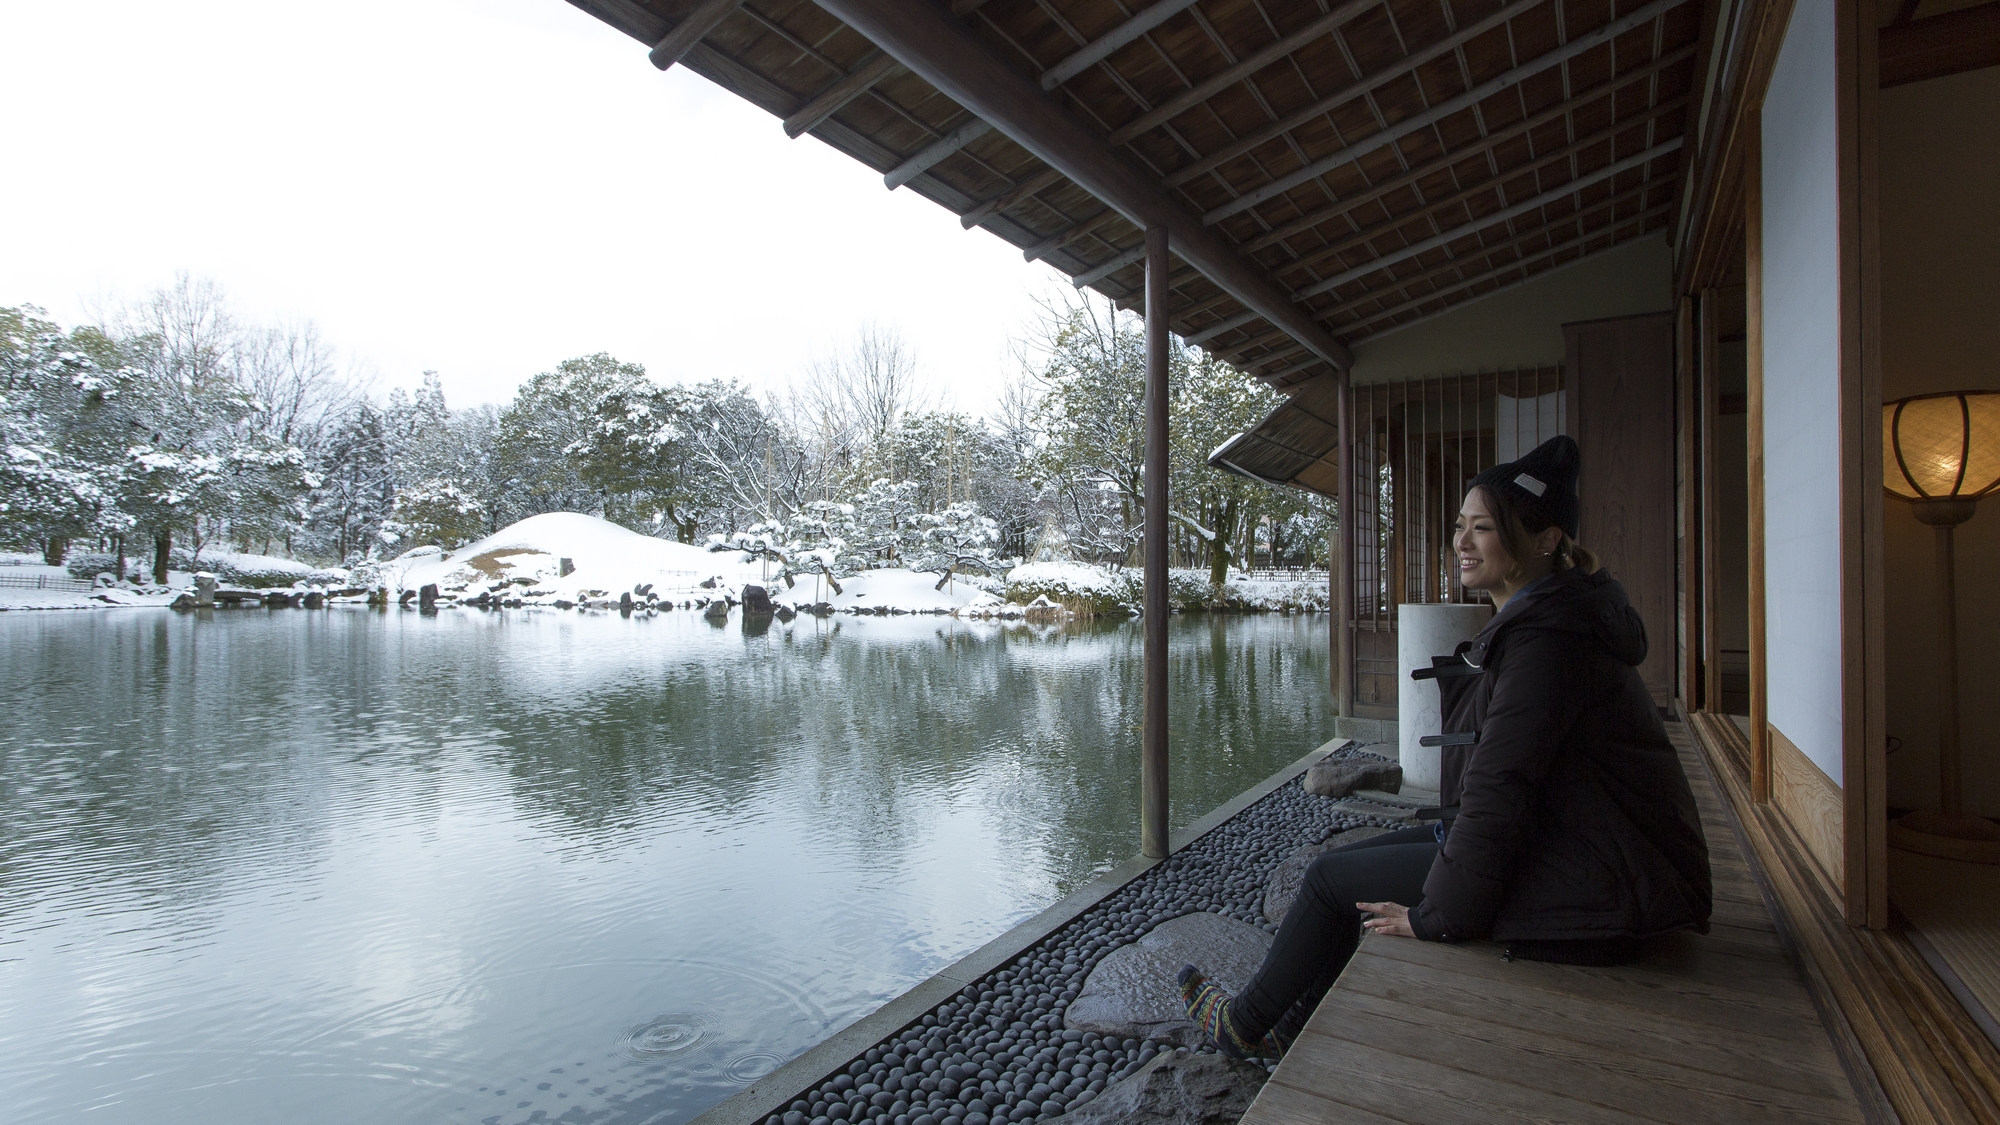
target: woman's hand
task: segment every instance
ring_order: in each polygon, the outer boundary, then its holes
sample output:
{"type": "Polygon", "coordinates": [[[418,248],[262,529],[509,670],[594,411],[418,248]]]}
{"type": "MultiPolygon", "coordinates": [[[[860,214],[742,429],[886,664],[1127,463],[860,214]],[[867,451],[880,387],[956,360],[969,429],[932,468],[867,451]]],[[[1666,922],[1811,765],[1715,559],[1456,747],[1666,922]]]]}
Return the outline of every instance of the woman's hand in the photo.
{"type": "Polygon", "coordinates": [[[1384,935],[1415,938],[1415,934],[1410,926],[1408,908],[1396,903],[1372,903],[1362,902],[1355,905],[1359,911],[1376,915],[1363,921],[1364,928],[1370,932],[1384,935]]]}

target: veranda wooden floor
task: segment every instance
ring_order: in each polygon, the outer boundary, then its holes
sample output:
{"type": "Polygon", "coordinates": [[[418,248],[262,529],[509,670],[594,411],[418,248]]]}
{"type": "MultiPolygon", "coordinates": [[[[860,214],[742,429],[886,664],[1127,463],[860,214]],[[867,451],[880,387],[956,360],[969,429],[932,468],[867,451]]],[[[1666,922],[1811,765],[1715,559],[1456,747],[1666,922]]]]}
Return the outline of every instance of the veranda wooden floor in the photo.
{"type": "Polygon", "coordinates": [[[1704,819],[1716,888],[1713,933],[1666,938],[1640,964],[1604,969],[1502,961],[1496,944],[1441,945],[1370,936],[1242,1120],[1245,1125],[1292,1125],[1303,1122],[1367,1125],[1487,1125],[1498,1122],[1701,1125],[1863,1121],[1861,1111],[1808,994],[1783,949],[1707,771],[1680,724],[1670,723],[1704,819]]]}

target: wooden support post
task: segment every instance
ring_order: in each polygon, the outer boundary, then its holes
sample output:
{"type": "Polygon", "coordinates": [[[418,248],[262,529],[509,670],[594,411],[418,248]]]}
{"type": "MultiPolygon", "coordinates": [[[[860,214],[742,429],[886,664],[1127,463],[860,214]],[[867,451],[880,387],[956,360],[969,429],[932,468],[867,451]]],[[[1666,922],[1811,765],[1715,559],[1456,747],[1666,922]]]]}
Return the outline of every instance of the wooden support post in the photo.
{"type": "Polygon", "coordinates": [[[1168,847],[1168,561],[1168,228],[1154,225],[1145,231],[1146,291],[1145,333],[1146,337],[1144,563],[1144,641],[1141,821],[1142,851],[1146,857],[1165,858],[1168,847]]]}
{"type": "Polygon", "coordinates": [[[1680,646],[1679,695],[1685,713],[1701,710],[1704,699],[1715,700],[1702,691],[1702,655],[1704,648],[1705,603],[1710,600],[1701,565],[1705,506],[1702,502],[1704,475],[1699,470],[1700,437],[1698,433],[1700,395],[1696,389],[1700,369],[1696,359],[1696,299],[1684,296],[1678,301],[1676,341],[1677,422],[1677,534],[1680,547],[1678,617],[1680,646]]]}
{"type": "Polygon", "coordinates": [[[662,70],[668,70],[739,6],[742,0],[705,0],[688,17],[666,34],[651,50],[649,58],[656,67],[662,70]]]}
{"type": "Polygon", "coordinates": [[[1715,289],[1704,289],[1698,300],[1699,341],[1697,345],[1699,370],[1697,411],[1699,440],[1697,470],[1700,483],[1699,532],[1699,583],[1702,594],[1699,619],[1702,642],[1700,662],[1705,675],[1701,693],[1704,709],[1722,712],[1722,667],[1718,592],[1720,588],[1720,529],[1716,436],[1720,404],[1720,353],[1719,328],[1721,300],[1715,289]]]}
{"type": "Polygon", "coordinates": [[[1353,395],[1346,371],[1340,371],[1338,377],[1336,499],[1334,542],[1331,561],[1332,611],[1330,615],[1333,692],[1338,716],[1352,718],[1355,713],[1353,638],[1356,593],[1353,582],[1354,470],[1355,421],[1353,415],[1353,395]]]}
{"type": "Polygon", "coordinates": [[[1765,533],[1764,465],[1761,144],[1761,115],[1755,108],[1745,118],[1744,217],[1746,270],[1746,426],[1749,707],[1751,755],[1750,774],[1752,800],[1767,804],[1771,798],[1771,765],[1766,668],[1765,533]]]}

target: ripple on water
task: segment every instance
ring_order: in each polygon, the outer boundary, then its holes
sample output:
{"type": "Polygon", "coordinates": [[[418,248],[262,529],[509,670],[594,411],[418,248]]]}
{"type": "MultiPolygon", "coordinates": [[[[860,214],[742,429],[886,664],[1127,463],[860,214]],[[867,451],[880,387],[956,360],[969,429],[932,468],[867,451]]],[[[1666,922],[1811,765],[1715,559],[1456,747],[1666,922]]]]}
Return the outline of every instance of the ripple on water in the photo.
{"type": "Polygon", "coordinates": [[[723,1068],[725,1075],[732,1080],[747,1084],[765,1076],[782,1064],[784,1060],[778,1055],[766,1052],[758,1052],[741,1056],[727,1063],[723,1068]]]}
{"type": "Polygon", "coordinates": [[[620,1053],[637,1061],[651,1061],[692,1049],[714,1033],[717,1023],[712,1017],[699,1013],[679,1013],[662,1015],[627,1029],[622,1035],[619,1045],[620,1053]]]}

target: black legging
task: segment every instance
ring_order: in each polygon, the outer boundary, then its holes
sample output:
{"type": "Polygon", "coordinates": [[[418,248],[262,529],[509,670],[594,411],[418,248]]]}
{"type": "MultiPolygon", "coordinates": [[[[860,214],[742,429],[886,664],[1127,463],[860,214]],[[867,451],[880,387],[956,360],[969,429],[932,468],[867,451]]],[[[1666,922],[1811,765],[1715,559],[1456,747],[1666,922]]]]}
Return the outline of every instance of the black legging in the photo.
{"type": "Polygon", "coordinates": [[[1421,899],[1424,880],[1440,848],[1432,826],[1425,825],[1392,832],[1324,853],[1312,863],[1260,969],[1233,1002],[1229,1014],[1232,1027],[1244,1040],[1254,1042],[1275,1027],[1286,1040],[1294,1039],[1359,945],[1363,917],[1356,902],[1392,902],[1414,907],[1421,899]]]}

